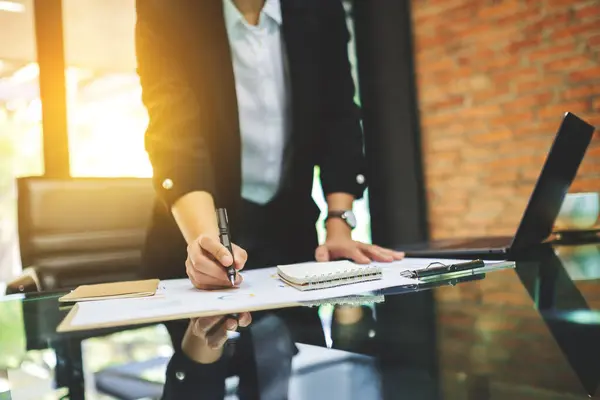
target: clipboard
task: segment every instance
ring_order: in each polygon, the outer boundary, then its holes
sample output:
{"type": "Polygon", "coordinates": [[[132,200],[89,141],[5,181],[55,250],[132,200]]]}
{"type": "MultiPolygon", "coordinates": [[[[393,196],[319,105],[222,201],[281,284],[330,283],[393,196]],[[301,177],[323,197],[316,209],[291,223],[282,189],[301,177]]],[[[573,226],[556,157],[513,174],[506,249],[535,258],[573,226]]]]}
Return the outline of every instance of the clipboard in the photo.
{"type": "Polygon", "coordinates": [[[312,291],[300,291],[287,285],[279,278],[276,266],[249,271],[244,276],[245,287],[210,291],[205,294],[198,293],[188,279],[175,279],[161,282],[160,287],[154,296],[138,298],[81,302],[74,305],[57,328],[58,332],[80,331],[159,323],[168,321],[228,314],[298,307],[308,302],[369,292],[387,287],[411,285],[415,281],[401,277],[395,268],[384,271],[384,279],[339,286],[312,291]]]}
{"type": "Polygon", "coordinates": [[[175,314],[167,316],[144,318],[122,321],[84,325],[72,325],[72,322],[76,315],[79,309],[79,304],[75,304],[70,310],[68,314],[58,326],[56,332],[62,333],[94,330],[144,325],[156,324],[171,321],[195,318],[224,315],[238,313],[263,311],[304,306],[302,302],[295,302],[293,303],[284,303],[259,307],[241,307],[237,309],[224,311],[222,310],[212,310],[195,313],[175,314]]]}

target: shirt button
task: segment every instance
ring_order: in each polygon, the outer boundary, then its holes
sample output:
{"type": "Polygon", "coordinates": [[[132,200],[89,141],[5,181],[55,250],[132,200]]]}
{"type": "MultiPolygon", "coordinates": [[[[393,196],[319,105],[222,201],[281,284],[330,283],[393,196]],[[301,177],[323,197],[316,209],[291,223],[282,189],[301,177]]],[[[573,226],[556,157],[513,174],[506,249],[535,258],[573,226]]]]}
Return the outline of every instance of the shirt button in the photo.
{"type": "Polygon", "coordinates": [[[359,173],[356,177],[356,182],[359,184],[363,184],[365,182],[365,178],[364,175],[360,174],[359,173]]]}
{"type": "Polygon", "coordinates": [[[170,179],[165,179],[162,183],[162,187],[167,190],[170,190],[173,186],[173,181],[170,179]]]}
{"type": "Polygon", "coordinates": [[[175,373],[175,376],[177,380],[182,381],[185,379],[185,373],[180,371],[179,371],[175,373]]]}

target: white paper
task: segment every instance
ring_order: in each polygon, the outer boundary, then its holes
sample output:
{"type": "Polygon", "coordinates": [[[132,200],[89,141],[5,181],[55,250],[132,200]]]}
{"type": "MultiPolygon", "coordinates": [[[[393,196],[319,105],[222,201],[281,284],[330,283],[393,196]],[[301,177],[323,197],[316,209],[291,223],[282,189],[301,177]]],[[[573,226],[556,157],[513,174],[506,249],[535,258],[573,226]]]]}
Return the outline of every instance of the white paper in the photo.
{"type": "Polygon", "coordinates": [[[382,267],[383,279],[310,291],[301,291],[279,280],[276,267],[248,271],[243,273],[244,280],[239,288],[205,291],[194,288],[189,279],[182,279],[161,281],[155,295],[151,297],[105,300],[78,303],[78,312],[70,323],[74,326],[81,326],[128,322],[134,323],[151,318],[167,318],[175,315],[208,313],[223,314],[243,308],[275,308],[286,304],[328,299],[370,292],[381,289],[418,284],[418,280],[401,277],[400,272],[407,269],[417,270],[425,268],[433,262],[453,263],[465,260],[415,259],[406,259],[390,263],[377,263],[382,267]]]}

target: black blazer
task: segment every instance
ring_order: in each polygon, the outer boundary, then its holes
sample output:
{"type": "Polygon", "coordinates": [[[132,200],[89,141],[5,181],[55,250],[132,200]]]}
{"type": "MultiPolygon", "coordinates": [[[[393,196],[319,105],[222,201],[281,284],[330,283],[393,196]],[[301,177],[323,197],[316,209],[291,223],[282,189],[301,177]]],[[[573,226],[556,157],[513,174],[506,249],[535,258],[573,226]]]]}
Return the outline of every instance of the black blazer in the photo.
{"type": "MultiPolygon", "coordinates": [[[[144,142],[155,174],[153,178],[158,200],[148,238],[146,262],[155,265],[174,262],[182,262],[178,276],[184,273],[186,245],[170,213],[170,206],[181,196],[192,191],[206,191],[212,194],[218,207],[227,207],[232,221],[236,220],[241,200],[241,144],[234,76],[231,55],[224,21],[222,0],[137,0],[136,51],[143,101],[150,117],[144,142]]],[[[289,63],[292,105],[291,166],[284,186],[290,214],[314,225],[318,212],[311,196],[314,165],[320,165],[324,193],[345,192],[360,198],[366,185],[362,135],[358,108],[353,100],[355,89],[352,78],[347,48],[349,39],[344,10],[340,0],[281,0],[283,24],[282,31],[289,63]]]]}

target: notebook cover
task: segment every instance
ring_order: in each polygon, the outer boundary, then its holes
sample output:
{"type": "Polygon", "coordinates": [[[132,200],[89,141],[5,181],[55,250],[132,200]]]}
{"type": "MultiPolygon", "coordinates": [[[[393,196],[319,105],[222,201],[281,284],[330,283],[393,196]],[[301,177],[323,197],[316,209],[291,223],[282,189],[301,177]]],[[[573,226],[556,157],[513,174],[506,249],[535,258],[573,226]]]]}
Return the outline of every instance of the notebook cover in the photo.
{"type": "Polygon", "coordinates": [[[296,264],[282,265],[277,267],[278,276],[282,281],[295,288],[303,291],[321,289],[381,279],[382,275],[381,267],[373,265],[366,265],[356,264],[349,261],[336,261],[334,262],[313,262],[296,264]]]}
{"type": "Polygon", "coordinates": [[[155,294],[159,283],[158,279],[131,281],[107,283],[91,285],[82,285],[63,297],[59,298],[59,302],[67,302],[88,301],[112,299],[151,296],[155,294]]]}
{"type": "Polygon", "coordinates": [[[349,261],[343,260],[344,261],[320,262],[308,262],[295,264],[279,265],[277,269],[279,275],[287,280],[299,285],[305,284],[317,279],[325,280],[329,277],[333,279],[344,274],[351,272],[358,274],[362,271],[370,267],[369,265],[360,265],[349,261]]]}

